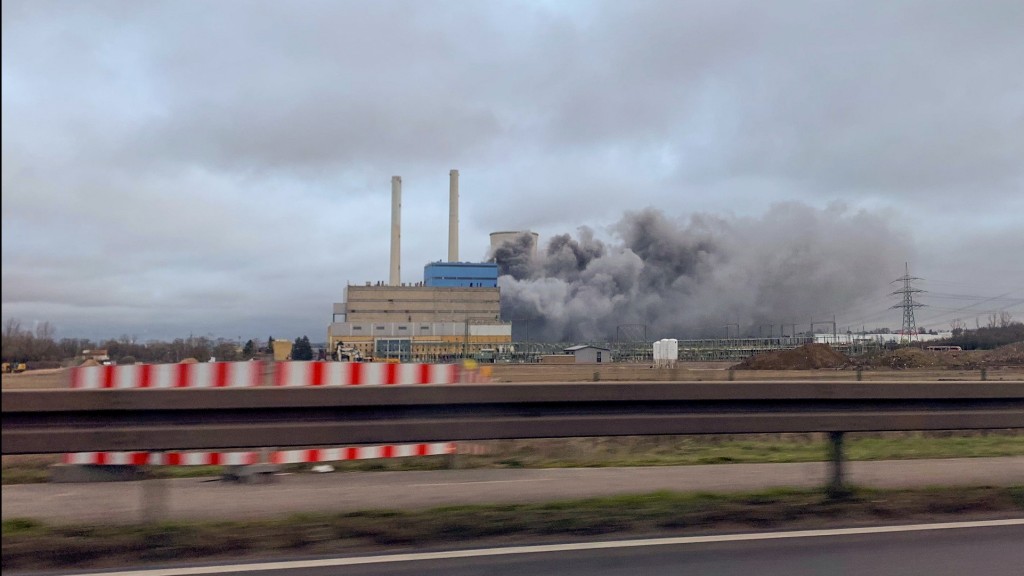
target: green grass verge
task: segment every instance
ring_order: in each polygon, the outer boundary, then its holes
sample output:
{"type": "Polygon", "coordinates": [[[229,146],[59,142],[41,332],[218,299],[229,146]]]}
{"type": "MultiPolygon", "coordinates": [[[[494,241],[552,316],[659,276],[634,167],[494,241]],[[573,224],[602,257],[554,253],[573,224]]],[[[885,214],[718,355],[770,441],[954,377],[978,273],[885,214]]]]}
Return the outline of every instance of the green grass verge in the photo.
{"type": "Polygon", "coordinates": [[[780,489],[741,494],[679,493],[667,492],[521,505],[451,506],[418,511],[377,510],[338,514],[305,514],[263,521],[174,523],[128,526],[47,525],[27,518],[3,521],[2,569],[9,570],[89,568],[154,563],[192,562],[229,557],[285,557],[299,555],[392,551],[406,547],[464,547],[499,542],[523,543],[599,537],[660,536],[698,533],[959,519],[970,517],[1020,515],[1024,510],[1024,485],[1010,488],[938,488],[922,490],[854,490],[848,498],[833,501],[821,491],[780,489]]]}
{"type": "MultiPolygon", "coordinates": [[[[773,463],[825,461],[827,442],[822,434],[780,434],[776,435],[691,436],[596,438],[522,441],[499,441],[484,443],[493,453],[483,456],[463,456],[464,467],[505,467],[530,468],[689,465],[732,463],[773,463]]],[[[849,433],[844,443],[845,458],[849,460],[889,460],[935,458],[1024,456],[1024,431],[1013,430],[993,432],[922,432],[866,434],[849,433]]]]}

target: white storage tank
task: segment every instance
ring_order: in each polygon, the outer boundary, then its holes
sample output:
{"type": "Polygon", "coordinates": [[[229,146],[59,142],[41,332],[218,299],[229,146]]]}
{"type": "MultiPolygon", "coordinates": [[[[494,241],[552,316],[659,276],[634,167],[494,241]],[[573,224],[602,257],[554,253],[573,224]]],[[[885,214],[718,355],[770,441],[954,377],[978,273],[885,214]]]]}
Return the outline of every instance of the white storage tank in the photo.
{"type": "Polygon", "coordinates": [[[673,338],[674,339],[666,339],[666,346],[665,355],[669,367],[675,367],[679,354],[678,340],[673,338]]]}
{"type": "Polygon", "coordinates": [[[653,343],[653,354],[656,367],[674,367],[678,359],[678,339],[662,339],[653,343]]]}

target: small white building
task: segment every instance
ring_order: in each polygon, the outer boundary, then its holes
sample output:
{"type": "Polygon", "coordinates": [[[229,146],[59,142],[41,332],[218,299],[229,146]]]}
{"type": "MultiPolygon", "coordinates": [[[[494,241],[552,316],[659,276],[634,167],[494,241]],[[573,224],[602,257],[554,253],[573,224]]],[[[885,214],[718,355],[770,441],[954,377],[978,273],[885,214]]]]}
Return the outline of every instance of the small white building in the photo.
{"type": "Polygon", "coordinates": [[[611,350],[606,348],[590,345],[578,345],[563,349],[564,354],[572,354],[575,358],[575,363],[609,363],[613,361],[611,350]]]}

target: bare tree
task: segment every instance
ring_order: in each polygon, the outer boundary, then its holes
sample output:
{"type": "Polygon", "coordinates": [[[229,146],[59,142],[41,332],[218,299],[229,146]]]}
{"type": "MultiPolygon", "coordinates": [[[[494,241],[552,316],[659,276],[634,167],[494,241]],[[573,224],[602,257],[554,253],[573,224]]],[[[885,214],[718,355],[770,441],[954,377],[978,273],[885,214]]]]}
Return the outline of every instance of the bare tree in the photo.
{"type": "Polygon", "coordinates": [[[57,332],[56,327],[52,325],[49,321],[42,321],[36,328],[35,335],[37,339],[44,340],[53,340],[57,332]]]}
{"type": "Polygon", "coordinates": [[[1004,328],[1009,326],[1012,324],[1013,318],[1012,313],[1004,310],[999,313],[999,326],[1004,328]]]}
{"type": "Polygon", "coordinates": [[[20,320],[13,318],[9,318],[5,324],[4,329],[3,336],[7,338],[12,338],[21,335],[22,330],[20,320]]]}

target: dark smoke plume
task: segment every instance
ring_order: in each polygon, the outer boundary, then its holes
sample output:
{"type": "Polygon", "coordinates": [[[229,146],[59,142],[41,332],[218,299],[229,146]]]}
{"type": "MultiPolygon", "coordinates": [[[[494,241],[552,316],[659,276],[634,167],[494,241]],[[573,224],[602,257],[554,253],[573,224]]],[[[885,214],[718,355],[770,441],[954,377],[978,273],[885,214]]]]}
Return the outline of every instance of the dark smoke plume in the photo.
{"type": "Polygon", "coordinates": [[[759,325],[804,324],[812,317],[823,318],[857,305],[890,282],[908,252],[908,241],[878,216],[863,212],[852,212],[837,204],[821,211],[798,203],[775,204],[762,218],[741,218],[696,214],[683,221],[673,221],[656,208],[628,213],[610,229],[613,241],[601,242],[588,227],[581,227],[575,237],[569,234],[556,235],[533,258],[531,238],[526,234],[495,249],[490,258],[499,265],[503,317],[520,326],[529,320],[529,339],[551,341],[614,341],[618,325],[646,324],[648,339],[717,337],[723,335],[723,325],[737,323],[744,335],[757,335],[759,325]]]}

